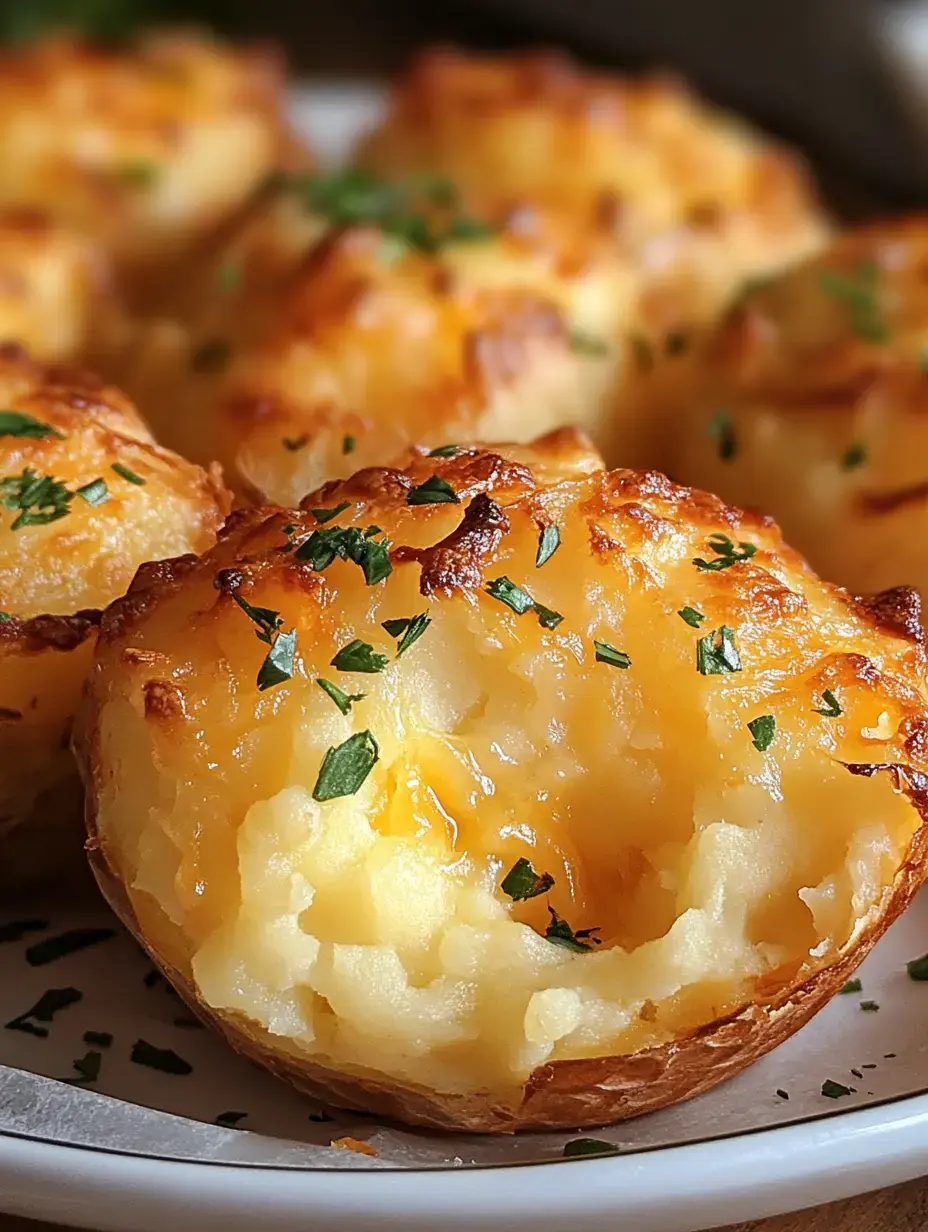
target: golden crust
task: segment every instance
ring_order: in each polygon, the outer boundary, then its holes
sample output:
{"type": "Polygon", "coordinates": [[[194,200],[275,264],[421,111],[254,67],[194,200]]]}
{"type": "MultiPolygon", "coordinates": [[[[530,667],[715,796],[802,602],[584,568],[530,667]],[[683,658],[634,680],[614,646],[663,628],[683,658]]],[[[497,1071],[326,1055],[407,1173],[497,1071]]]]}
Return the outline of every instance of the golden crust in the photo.
{"type": "MultiPolygon", "coordinates": [[[[907,591],[860,602],[819,581],[767,518],[741,512],[655,473],[601,472],[578,441],[563,433],[542,444],[543,477],[529,448],[464,451],[453,457],[409,456],[402,467],[369,469],[307,497],[302,511],[243,510],[231,518],[212,552],[142,571],[129,594],[103,615],[98,662],[76,740],[87,791],[88,850],[94,873],[113,907],[184,996],[239,1049],[302,1088],[338,1104],[431,1127],[486,1132],[602,1124],[686,1098],[735,1073],[794,1032],[835,992],[924,880],[928,845],[928,706],[917,598],[907,591]],[[773,826],[781,841],[794,828],[797,870],[789,886],[763,883],[762,901],[782,903],[775,925],[762,907],[747,929],[770,962],[746,978],[715,977],[704,997],[692,986],[665,1001],[646,996],[620,1044],[555,1049],[517,1079],[418,1079],[409,1061],[384,1070],[373,1040],[353,1052],[355,1036],[324,1035],[331,1011],[319,1010],[316,1037],[261,1018],[278,995],[281,1006],[346,1005],[331,977],[339,955],[320,961],[318,986],[303,956],[299,1000],[284,995],[290,895],[302,947],[322,925],[296,889],[300,864],[278,836],[279,804],[302,779],[306,744],[337,743],[319,727],[340,721],[313,682],[336,646],[376,630],[383,615],[416,610],[427,595],[432,625],[390,676],[364,678],[367,694],[338,731],[369,723],[379,739],[384,776],[353,803],[311,804],[293,834],[312,833],[316,817],[339,817],[328,843],[378,799],[376,821],[401,843],[396,800],[430,761],[399,750],[427,722],[414,707],[488,673],[488,695],[460,700],[464,721],[446,723],[495,789],[480,799],[481,827],[514,790],[520,823],[533,829],[536,868],[571,867],[568,890],[559,878],[550,899],[576,925],[601,924],[604,948],[557,969],[558,994],[582,970],[605,996],[597,962],[661,943],[672,916],[648,925],[635,859],[593,854],[597,837],[634,822],[635,765],[659,746],[649,720],[673,698],[673,735],[664,774],[681,773],[696,798],[696,832],[730,823],[744,842],[770,807],[762,766],[741,770],[746,719],[764,711],[776,713],[778,742],[762,755],[787,803],[773,826]],[[502,701],[527,655],[549,732],[564,723],[570,701],[593,680],[575,735],[640,712],[629,763],[620,736],[603,729],[605,778],[595,789],[595,800],[622,799],[621,815],[597,816],[586,857],[554,855],[584,811],[550,799],[533,814],[534,790],[557,772],[559,739],[539,737],[540,766],[513,735],[500,735],[502,765],[485,760],[479,728],[495,704],[512,705],[532,744],[534,703],[526,692],[502,701]],[[370,523],[390,537],[393,573],[368,588],[353,564],[317,570],[290,549],[315,529],[370,523]],[[261,651],[233,594],[276,609],[296,634],[293,674],[265,693],[252,682],[261,651]],[[500,572],[526,583],[541,526],[558,524],[563,546],[531,579],[532,593],[564,615],[563,625],[547,628],[487,597],[482,587],[500,572]],[[743,666],[736,674],[698,674],[690,654],[698,633],[677,612],[683,602],[697,603],[707,623],[733,629],[743,666]],[[826,922],[846,875],[812,859],[810,835],[833,827],[839,866],[852,848],[866,865],[871,841],[893,857],[854,886],[854,904],[826,922]],[[755,555],[722,570],[693,568],[712,534],[755,546],[755,555]],[[631,653],[628,671],[592,663],[584,642],[604,633],[631,653]],[[462,496],[460,504],[409,505],[408,494],[436,476],[462,496]],[[631,880],[592,889],[603,861],[637,871],[631,880]],[[270,937],[273,971],[266,989],[251,947],[270,937]],[[221,784],[203,777],[202,757],[230,766],[221,784]],[[837,719],[816,706],[827,689],[842,699],[837,719]],[[182,800],[162,795],[159,777],[184,784],[182,800]],[[385,729],[401,710],[404,734],[398,747],[385,729]],[[182,834],[186,815],[197,817],[195,852],[182,834]],[[318,522],[312,508],[334,509],[348,500],[348,509],[318,522]],[[557,814],[556,838],[542,828],[541,814],[557,814]],[[137,789],[156,804],[141,811],[130,796],[137,789]],[[888,827],[885,840],[868,829],[877,817],[888,827]],[[264,885],[269,869],[281,869],[285,880],[264,885]],[[537,673],[554,671],[547,689],[537,673]]],[[[455,828],[445,863],[473,860],[482,842],[500,853],[491,888],[521,849],[520,840],[473,831],[450,783],[432,771],[430,780],[455,828]]],[[[649,778],[642,810],[648,835],[677,808],[649,778]]],[[[355,884],[347,951],[365,950],[365,904],[355,884]]],[[[505,905],[518,918],[541,930],[534,904],[505,905]]],[[[493,1031],[506,1012],[507,983],[491,999],[493,1031]]],[[[734,874],[713,867],[705,872],[710,897],[734,874]]],[[[437,840],[418,809],[416,851],[437,840]]],[[[596,755],[570,744],[589,775],[596,775],[596,755]]],[[[430,959],[420,957],[419,987],[429,988],[430,959]]],[[[697,909],[696,881],[676,909],[697,909]]],[[[736,881],[759,871],[741,859],[736,881]]]]}
{"type": "Polygon", "coordinates": [[[206,38],[177,32],[147,36],[131,48],[116,50],[65,37],[53,37],[27,47],[0,51],[0,76],[5,84],[0,102],[0,136],[5,154],[0,186],[0,205],[39,207],[93,235],[129,275],[126,285],[145,300],[180,274],[193,248],[243,204],[261,180],[290,154],[293,143],[284,121],[283,74],[277,55],[265,47],[234,50],[206,38]]]}
{"type": "Polygon", "coordinates": [[[657,416],[662,442],[655,441],[659,462],[684,480],[710,487],[728,499],[758,505],[777,517],[788,537],[826,577],[861,593],[908,583],[928,589],[928,559],[920,547],[928,534],[928,471],[923,462],[928,444],[928,398],[923,353],[928,307],[923,274],[928,252],[928,219],[914,217],[850,230],[819,257],[749,292],[668,381],[669,364],[653,377],[657,400],[669,411],[670,423],[657,416]],[[721,447],[719,408],[728,415],[728,445],[721,447]]]}
{"type": "Polygon", "coordinates": [[[131,402],[116,390],[87,375],[29,360],[18,347],[0,345],[0,407],[22,417],[34,435],[0,432],[0,478],[5,506],[0,512],[0,830],[5,887],[76,865],[80,800],[69,745],[71,721],[91,660],[100,607],[125,589],[139,564],[152,556],[210,546],[229,504],[219,480],[155,445],[131,402]],[[12,526],[23,511],[10,484],[28,471],[63,483],[65,515],[45,524],[12,526]],[[82,498],[77,489],[101,478],[108,498],[94,505],[82,498]],[[121,465],[140,482],[130,482],[112,468],[121,465]]]}

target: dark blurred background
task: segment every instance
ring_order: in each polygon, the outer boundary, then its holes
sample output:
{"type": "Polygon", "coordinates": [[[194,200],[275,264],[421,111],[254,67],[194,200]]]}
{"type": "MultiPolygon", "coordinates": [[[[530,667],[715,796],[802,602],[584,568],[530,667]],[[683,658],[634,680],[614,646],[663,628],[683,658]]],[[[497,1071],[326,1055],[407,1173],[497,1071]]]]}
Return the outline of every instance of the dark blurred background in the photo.
{"type": "Polygon", "coordinates": [[[330,0],[325,4],[284,0],[0,0],[0,38],[21,42],[57,26],[74,26],[100,38],[120,38],[151,22],[199,22],[236,37],[277,39],[285,48],[294,71],[306,77],[337,79],[390,76],[401,68],[416,45],[433,41],[500,50],[539,44],[559,46],[594,64],[631,70],[667,67],[690,79],[704,93],[803,147],[814,163],[834,204],[849,217],[928,205],[928,83],[928,14],[926,0],[430,0],[330,0]]]}

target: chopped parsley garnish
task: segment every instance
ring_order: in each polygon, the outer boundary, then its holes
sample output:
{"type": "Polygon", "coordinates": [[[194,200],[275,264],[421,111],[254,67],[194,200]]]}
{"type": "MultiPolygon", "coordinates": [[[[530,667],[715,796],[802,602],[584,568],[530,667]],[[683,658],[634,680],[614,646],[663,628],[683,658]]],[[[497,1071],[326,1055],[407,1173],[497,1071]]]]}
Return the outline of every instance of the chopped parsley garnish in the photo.
{"type": "Polygon", "coordinates": [[[773,715],[762,715],[749,722],[747,726],[752,736],[752,742],[756,750],[762,752],[766,751],[774,740],[776,729],[776,722],[773,715]]]}
{"type": "Polygon", "coordinates": [[[840,716],[843,712],[842,708],[832,690],[827,689],[822,692],[823,701],[827,704],[823,707],[813,707],[814,712],[821,715],[834,718],[840,716]]]}
{"type": "Polygon", "coordinates": [[[737,441],[731,414],[728,410],[718,410],[706,424],[706,433],[710,439],[716,442],[718,457],[724,462],[729,462],[735,457],[737,450],[737,441]]]}
{"type": "Polygon", "coordinates": [[[240,265],[232,262],[228,262],[222,264],[217,271],[217,281],[221,289],[225,291],[231,291],[236,289],[240,285],[242,278],[242,269],[240,265]]]}
{"type": "Polygon", "coordinates": [[[867,459],[867,452],[865,446],[860,442],[854,442],[848,448],[842,456],[840,465],[842,470],[846,472],[856,469],[863,465],[867,459]]]}
{"type": "Polygon", "coordinates": [[[460,498],[448,482],[434,473],[432,476],[421,484],[413,487],[408,490],[406,498],[407,505],[414,506],[441,503],[460,503],[460,498]]]}
{"type": "Polygon", "coordinates": [[[334,527],[315,531],[293,552],[296,559],[309,561],[313,569],[320,572],[327,568],[337,557],[355,563],[361,567],[368,585],[374,585],[386,578],[392,571],[389,555],[390,540],[375,540],[371,536],[379,532],[379,528],[370,527],[363,533],[356,527],[343,528],[334,527]]]}
{"type": "Polygon", "coordinates": [[[343,715],[348,715],[353,702],[363,700],[366,695],[364,693],[352,694],[346,693],[333,683],[323,678],[316,678],[316,683],[332,700],[343,715]]]}
{"type": "Polygon", "coordinates": [[[159,1048],[140,1038],[133,1045],[130,1056],[132,1062],[172,1075],[186,1076],[193,1072],[193,1066],[172,1050],[159,1048]]]}
{"type": "Polygon", "coordinates": [[[0,504],[10,510],[19,511],[10,528],[14,531],[29,525],[46,525],[68,515],[73,493],[62,483],[47,475],[41,475],[27,466],[20,475],[0,480],[0,504]]]}
{"type": "Polygon", "coordinates": [[[0,610],[0,623],[4,623],[11,622],[13,618],[9,613],[0,610]]]}
{"type": "Polygon", "coordinates": [[[567,1142],[563,1149],[563,1158],[576,1158],[586,1156],[594,1156],[617,1155],[621,1153],[621,1148],[615,1144],[592,1138],[579,1138],[567,1142]]]}
{"type": "Polygon", "coordinates": [[[855,977],[845,983],[839,991],[839,995],[845,995],[859,993],[862,989],[862,983],[860,979],[855,977]]]}
{"type": "Polygon", "coordinates": [[[378,745],[370,731],[366,730],[354,734],[339,746],[330,747],[325,754],[313,792],[313,798],[320,802],[355,794],[368,776],[379,757],[378,745]]]}
{"type": "Polygon", "coordinates": [[[742,663],[734,639],[734,633],[732,629],[724,625],[697,640],[697,671],[703,675],[734,673],[742,670],[742,663]]]}
{"type": "Polygon", "coordinates": [[[77,928],[45,939],[30,946],[25,953],[26,960],[32,966],[41,966],[71,954],[109,940],[116,935],[115,930],[110,928],[77,928]]]}
{"type": "Polygon", "coordinates": [[[376,673],[384,670],[388,663],[387,657],[375,651],[371,644],[356,638],[338,650],[331,661],[331,665],[344,672],[366,673],[376,673]]]}
{"type": "Polygon", "coordinates": [[[454,457],[460,452],[462,447],[456,444],[447,444],[430,450],[427,456],[443,458],[454,457]]]}
{"type": "Polygon", "coordinates": [[[306,446],[310,439],[309,434],[303,434],[296,438],[284,437],[282,442],[286,450],[293,452],[297,452],[306,446]]]}
{"type": "Polygon", "coordinates": [[[313,508],[309,510],[314,516],[319,523],[326,523],[343,512],[351,506],[352,502],[345,500],[331,508],[313,508]]]}
{"type": "Polygon", "coordinates": [[[47,920],[28,918],[12,921],[0,926],[0,943],[16,942],[22,940],[28,933],[48,930],[49,924],[47,920]]]}
{"type": "Polygon", "coordinates": [[[72,1063],[74,1069],[79,1077],[67,1080],[74,1084],[91,1083],[98,1079],[102,1061],[102,1052],[95,1050],[86,1051],[83,1057],[75,1059],[72,1063]]]}
{"type": "Polygon", "coordinates": [[[500,888],[514,901],[525,901],[545,893],[554,886],[554,878],[548,873],[538,874],[528,859],[520,857],[503,879],[500,888]]]}
{"type": "Polygon", "coordinates": [[[521,615],[530,610],[534,607],[534,601],[528,594],[516,585],[507,576],[502,576],[489,582],[486,589],[491,596],[511,608],[516,614],[521,615]]]}
{"type": "Polygon", "coordinates": [[[750,559],[757,553],[756,545],[746,542],[741,542],[737,545],[726,535],[716,531],[708,537],[708,544],[711,550],[716,554],[716,558],[710,561],[700,558],[694,558],[693,563],[700,571],[720,571],[750,559]]]}
{"type": "Polygon", "coordinates": [[[821,1094],[827,1098],[836,1099],[852,1094],[851,1088],[839,1083],[835,1082],[830,1079],[826,1079],[821,1088],[821,1094]]]}
{"type": "Polygon", "coordinates": [[[247,1112],[235,1111],[228,1111],[220,1113],[216,1117],[214,1123],[218,1126],[226,1128],[236,1128],[241,1121],[247,1117],[247,1112]]]}
{"type": "Polygon", "coordinates": [[[76,489],[76,495],[92,506],[98,506],[110,499],[110,494],[104,479],[98,478],[76,489]]]}
{"type": "Polygon", "coordinates": [[[50,437],[65,439],[65,435],[50,425],[40,421],[27,414],[11,410],[0,410],[0,437],[8,436],[32,439],[44,439],[50,437]]]}
{"type": "Polygon", "coordinates": [[[400,638],[396,652],[396,657],[402,655],[424,632],[431,622],[431,618],[425,612],[410,618],[402,618],[389,620],[382,622],[382,626],[391,636],[400,638]]]}
{"type": "Polygon", "coordinates": [[[631,665],[631,660],[629,655],[604,642],[594,640],[595,660],[622,669],[629,669],[631,665]]]}
{"type": "Polygon", "coordinates": [[[564,619],[563,615],[554,610],[548,608],[537,601],[534,601],[533,605],[540,625],[544,628],[549,629],[555,629],[564,619]]]}
{"type": "Polygon", "coordinates": [[[862,340],[878,345],[887,343],[890,339],[890,333],[882,317],[878,300],[879,269],[875,261],[863,260],[858,262],[852,275],[832,270],[822,270],[820,277],[821,290],[826,297],[845,305],[851,331],[862,340]]]}
{"type": "Polygon", "coordinates": [[[145,486],[146,480],[121,463],[114,463],[111,468],[116,474],[132,484],[138,486],[145,486]]]}
{"type": "Polygon", "coordinates": [[[124,164],[116,168],[116,174],[124,183],[138,190],[145,190],[153,187],[159,177],[159,167],[157,163],[151,160],[138,159],[124,164]]]}
{"type": "Polygon", "coordinates": [[[47,1027],[35,1025],[34,1019],[41,1023],[50,1023],[57,1013],[82,999],[82,992],[72,987],[47,990],[32,1007],[5,1024],[5,1029],[19,1031],[42,1038],[48,1037],[49,1032],[47,1027]]]}
{"type": "Polygon", "coordinates": [[[421,252],[436,253],[444,246],[455,241],[472,241],[488,238],[493,232],[487,224],[461,211],[455,186],[443,177],[416,177],[403,181],[382,179],[362,169],[349,169],[331,174],[294,177],[289,184],[302,193],[307,209],[322,216],[334,227],[361,225],[377,226],[383,234],[421,252]]]}
{"type": "Polygon", "coordinates": [[[256,637],[270,648],[258,671],[256,682],[259,692],[273,687],[292,677],[296,638],[296,629],[281,632],[283,621],[278,611],[251,604],[236,592],[231,593],[234,601],[256,626],[256,637]]]}
{"type": "Polygon", "coordinates": [[[867,1012],[877,1012],[880,1008],[878,1003],[872,1000],[866,1000],[860,1002],[859,1006],[860,1010],[867,1012]]]}
{"type": "Polygon", "coordinates": [[[693,628],[699,628],[701,623],[706,619],[705,615],[690,606],[686,606],[677,612],[677,613],[686,624],[693,628]]]}
{"type": "Polygon", "coordinates": [[[343,437],[342,450],[343,455],[351,454],[355,448],[355,438],[351,435],[346,435],[343,437]]]}
{"type": "Polygon", "coordinates": [[[928,982],[928,954],[927,954],[906,963],[906,970],[910,979],[917,982],[928,982]]]}
{"type": "Polygon", "coordinates": [[[200,373],[217,373],[223,370],[227,364],[230,357],[230,347],[227,341],[219,337],[206,340],[200,344],[191,352],[190,365],[193,370],[200,373]]]}
{"type": "Polygon", "coordinates": [[[601,944],[601,940],[594,935],[601,930],[597,927],[584,929],[574,931],[557,913],[552,907],[548,906],[550,920],[545,932],[545,936],[551,943],[576,952],[589,952],[593,946],[601,944]]]}
{"type": "Polygon", "coordinates": [[[570,347],[576,353],[589,356],[602,357],[609,355],[610,347],[607,340],[582,330],[572,330],[569,337],[570,347]]]}
{"type": "Polygon", "coordinates": [[[787,1101],[790,1099],[789,1094],[784,1089],[778,1088],[775,1093],[780,1098],[787,1101]]]}
{"type": "Polygon", "coordinates": [[[539,539],[535,562],[536,567],[541,567],[551,558],[560,545],[560,534],[557,525],[548,525],[541,529],[539,539]]]}
{"type": "Polygon", "coordinates": [[[100,1032],[89,1030],[83,1033],[83,1041],[88,1044],[103,1048],[109,1048],[113,1042],[113,1035],[108,1032],[100,1032]]]}

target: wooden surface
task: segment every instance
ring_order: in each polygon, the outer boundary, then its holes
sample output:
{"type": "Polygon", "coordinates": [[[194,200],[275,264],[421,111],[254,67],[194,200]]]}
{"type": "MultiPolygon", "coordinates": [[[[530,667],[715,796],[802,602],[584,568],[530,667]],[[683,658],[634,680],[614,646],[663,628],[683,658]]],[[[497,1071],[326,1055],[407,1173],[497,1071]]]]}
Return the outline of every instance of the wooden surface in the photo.
{"type": "MultiPolygon", "coordinates": [[[[928,1226],[928,1179],[799,1213],[761,1221],[740,1224],[719,1232],[923,1232],[928,1226]]],[[[7,1216],[0,1215],[0,1232],[65,1232],[60,1227],[7,1216]]]]}

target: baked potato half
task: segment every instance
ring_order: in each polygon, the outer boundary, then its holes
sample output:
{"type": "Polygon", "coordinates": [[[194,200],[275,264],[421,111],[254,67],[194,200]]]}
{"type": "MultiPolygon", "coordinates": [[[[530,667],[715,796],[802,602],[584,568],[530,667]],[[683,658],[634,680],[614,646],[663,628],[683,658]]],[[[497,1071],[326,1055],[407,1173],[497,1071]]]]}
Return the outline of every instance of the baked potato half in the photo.
{"type": "Polygon", "coordinates": [[[24,47],[0,49],[0,144],[5,152],[0,173],[0,206],[38,207],[94,236],[118,261],[127,289],[146,303],[172,288],[198,243],[239,209],[259,183],[290,154],[293,144],[284,119],[283,72],[275,54],[266,48],[234,49],[200,35],[168,32],[147,35],[134,45],[112,47],[57,35],[24,47]]]}
{"type": "Polygon", "coordinates": [[[248,217],[195,290],[187,324],[158,322],[143,339],[129,384],[163,442],[202,464],[218,457],[239,494],[293,505],[322,482],[389,459],[415,442],[436,445],[456,440],[527,440],[559,425],[580,423],[606,447],[623,433],[614,398],[621,376],[620,335],[634,291],[629,269],[608,232],[579,232],[563,221],[529,209],[495,215],[474,213],[447,180],[390,181],[350,170],[329,176],[284,177],[248,217]]]}
{"type": "Polygon", "coordinates": [[[859,594],[911,583],[928,595],[928,389],[924,351],[928,342],[928,218],[919,217],[866,226],[843,234],[824,254],[769,282],[749,289],[703,346],[698,347],[666,385],[660,369],[649,378],[661,390],[657,400],[670,410],[670,424],[662,423],[656,461],[684,481],[707,487],[728,500],[757,507],[777,517],[789,541],[806,554],[819,573],[859,594]]]}
{"type": "Polygon", "coordinates": [[[0,209],[0,342],[20,342],[35,359],[56,363],[110,365],[128,343],[131,326],[122,306],[108,259],[94,242],[73,228],[53,223],[46,214],[30,209],[0,209]]]}
{"type": "Polygon", "coordinates": [[[209,553],[141,569],[128,596],[106,610],[77,742],[87,789],[90,861],[106,897],[177,988],[234,1046],[306,1090],[340,1105],[431,1127],[490,1132],[603,1124],[693,1095],[741,1069],[803,1024],[840,986],[925,877],[928,713],[917,596],[904,590],[864,603],[820,581],[770,523],[653,473],[609,472],[572,432],[561,432],[530,447],[463,447],[366,470],[307,497],[302,510],[239,510],[209,553]]]}
{"type": "Polygon", "coordinates": [[[69,746],[72,718],[88,671],[101,608],[124,591],[140,563],[209,547],[229,505],[216,479],[156,445],[130,402],[117,392],[79,374],[34,364],[13,346],[0,348],[0,870],[0,886],[4,889],[43,877],[53,877],[71,861],[80,862],[80,787],[69,746]]]}
{"type": "Polygon", "coordinates": [[[396,84],[385,120],[362,144],[357,155],[363,164],[391,174],[441,172],[484,200],[528,203],[564,212],[580,227],[609,221],[637,263],[641,296],[634,327],[648,339],[661,340],[669,332],[685,331],[712,317],[745,277],[780,268],[819,247],[829,229],[799,156],[766,140],[736,118],[708,107],[678,82],[662,77],[632,79],[586,71],[561,54],[534,52],[494,57],[434,48],[421,54],[396,84]]]}

